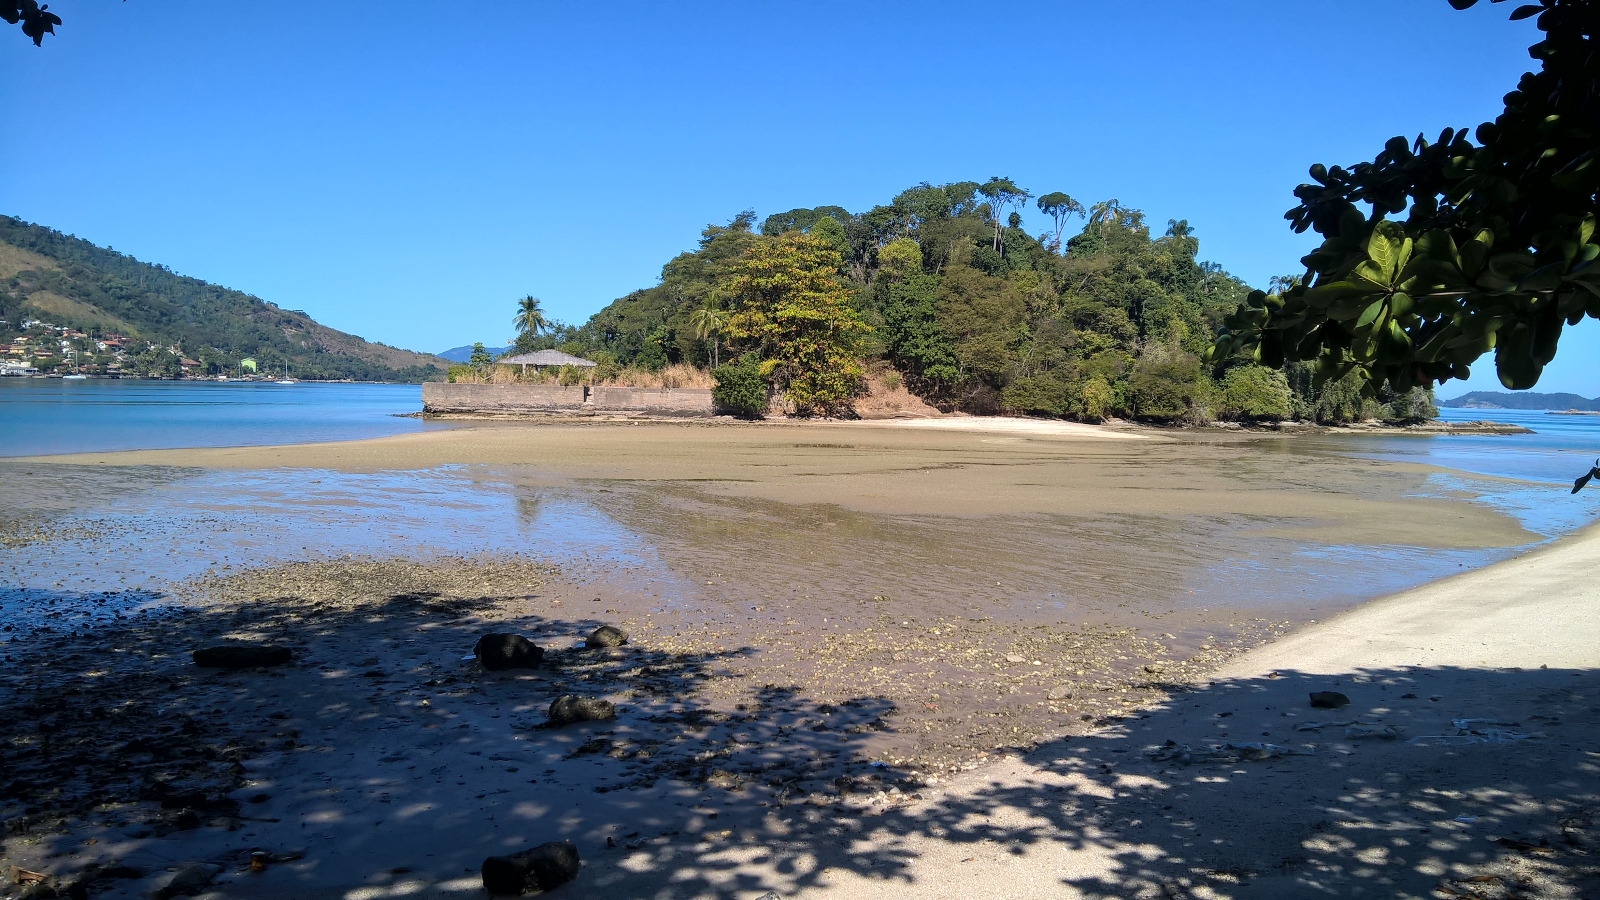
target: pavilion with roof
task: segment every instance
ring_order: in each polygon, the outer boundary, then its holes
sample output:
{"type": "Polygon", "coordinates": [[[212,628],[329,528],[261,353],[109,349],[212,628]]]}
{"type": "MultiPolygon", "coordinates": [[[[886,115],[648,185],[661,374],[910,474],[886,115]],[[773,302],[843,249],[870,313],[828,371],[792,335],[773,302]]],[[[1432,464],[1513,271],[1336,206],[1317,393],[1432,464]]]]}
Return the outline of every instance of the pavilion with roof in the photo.
{"type": "Polygon", "coordinates": [[[521,365],[524,375],[528,366],[541,367],[560,367],[564,366],[587,367],[596,367],[596,362],[552,349],[548,349],[525,354],[503,357],[496,360],[494,364],[521,365]]]}

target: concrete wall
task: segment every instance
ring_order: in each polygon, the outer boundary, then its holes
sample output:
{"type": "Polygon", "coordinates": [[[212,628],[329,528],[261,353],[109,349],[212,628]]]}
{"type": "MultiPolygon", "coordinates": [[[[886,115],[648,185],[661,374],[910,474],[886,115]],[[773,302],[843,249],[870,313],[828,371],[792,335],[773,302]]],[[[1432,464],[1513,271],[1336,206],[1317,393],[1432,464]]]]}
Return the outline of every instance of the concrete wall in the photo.
{"type": "Polygon", "coordinates": [[[422,384],[423,411],[431,413],[484,413],[497,414],[542,413],[572,415],[602,415],[710,416],[715,413],[710,391],[706,389],[659,389],[649,388],[500,384],[458,384],[430,382],[422,384]]]}

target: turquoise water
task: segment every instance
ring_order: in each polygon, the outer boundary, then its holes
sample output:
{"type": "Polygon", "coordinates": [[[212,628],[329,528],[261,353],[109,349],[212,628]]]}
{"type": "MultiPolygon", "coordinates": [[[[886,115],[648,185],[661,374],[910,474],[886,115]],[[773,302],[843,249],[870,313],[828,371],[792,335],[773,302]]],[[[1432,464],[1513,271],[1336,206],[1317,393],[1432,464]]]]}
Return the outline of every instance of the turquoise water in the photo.
{"type": "Polygon", "coordinates": [[[170,382],[135,380],[86,380],[0,378],[0,457],[8,457],[122,450],[285,444],[373,438],[445,426],[400,416],[421,410],[420,385],[301,383],[290,385],[254,382],[170,382]]]}

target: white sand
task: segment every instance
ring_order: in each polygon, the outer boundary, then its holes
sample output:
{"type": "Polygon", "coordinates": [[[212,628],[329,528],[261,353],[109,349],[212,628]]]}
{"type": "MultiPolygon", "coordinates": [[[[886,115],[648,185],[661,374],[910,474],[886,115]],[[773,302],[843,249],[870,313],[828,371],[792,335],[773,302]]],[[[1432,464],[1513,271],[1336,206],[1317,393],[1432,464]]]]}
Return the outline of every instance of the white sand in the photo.
{"type": "Polygon", "coordinates": [[[969,417],[914,418],[877,420],[860,424],[878,427],[928,429],[999,434],[1008,434],[1114,440],[1157,440],[1153,435],[1116,430],[1105,426],[1055,420],[997,416],[969,417]]]}

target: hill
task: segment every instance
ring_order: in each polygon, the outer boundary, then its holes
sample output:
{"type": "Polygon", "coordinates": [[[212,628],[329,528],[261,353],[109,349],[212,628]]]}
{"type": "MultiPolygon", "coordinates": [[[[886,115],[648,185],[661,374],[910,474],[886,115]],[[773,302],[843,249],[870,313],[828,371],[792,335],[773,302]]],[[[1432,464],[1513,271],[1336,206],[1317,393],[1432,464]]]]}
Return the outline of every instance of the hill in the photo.
{"type": "Polygon", "coordinates": [[[277,369],[285,363],[300,378],[415,382],[443,376],[445,363],[437,357],[380,344],[321,325],[304,312],[284,309],[254,296],[196,279],[54,230],[0,214],[0,319],[6,340],[21,332],[20,323],[30,317],[94,334],[128,337],[129,348],[175,348],[180,356],[194,357],[206,371],[230,371],[242,358],[253,357],[263,369],[277,369]]]}
{"type": "Polygon", "coordinates": [[[1600,399],[1588,399],[1576,394],[1567,393],[1507,392],[1475,391],[1450,400],[1439,401],[1438,406],[1456,408],[1531,410],[1563,410],[1600,411],[1600,399]]]}
{"type": "MultiPolygon", "coordinates": [[[[465,345],[435,354],[439,357],[453,363],[462,364],[469,362],[473,351],[473,345],[465,345]]],[[[513,348],[508,347],[490,347],[485,349],[492,356],[499,357],[513,348]]]]}
{"type": "Polygon", "coordinates": [[[1372,418],[1407,423],[1436,416],[1429,389],[1364,397],[1355,372],[1330,384],[1319,384],[1310,365],[1295,364],[1278,371],[1234,360],[1222,372],[1202,362],[1222,323],[1252,293],[1249,285],[1199,256],[1200,240],[1186,219],[1153,227],[1142,212],[1110,200],[1086,205],[1056,190],[1037,197],[1004,177],[987,181],[913,185],[882,204],[855,214],[837,205],[793,209],[758,220],[752,210],[701,231],[699,244],[664,263],[658,283],[618,298],[584,323],[518,337],[517,353],[552,347],[612,367],[659,371],[672,364],[704,367],[746,359],[752,365],[725,374],[755,392],[764,388],[788,397],[796,378],[830,380],[833,403],[860,367],[891,391],[903,387],[940,410],[1066,417],[1094,422],[1113,416],[1163,422],[1300,419],[1329,425],[1372,418]],[[1023,229],[1023,205],[1050,217],[1049,229],[1035,236],[1023,229]],[[1086,220],[1075,236],[1070,228],[1079,217],[1086,220]]]}

